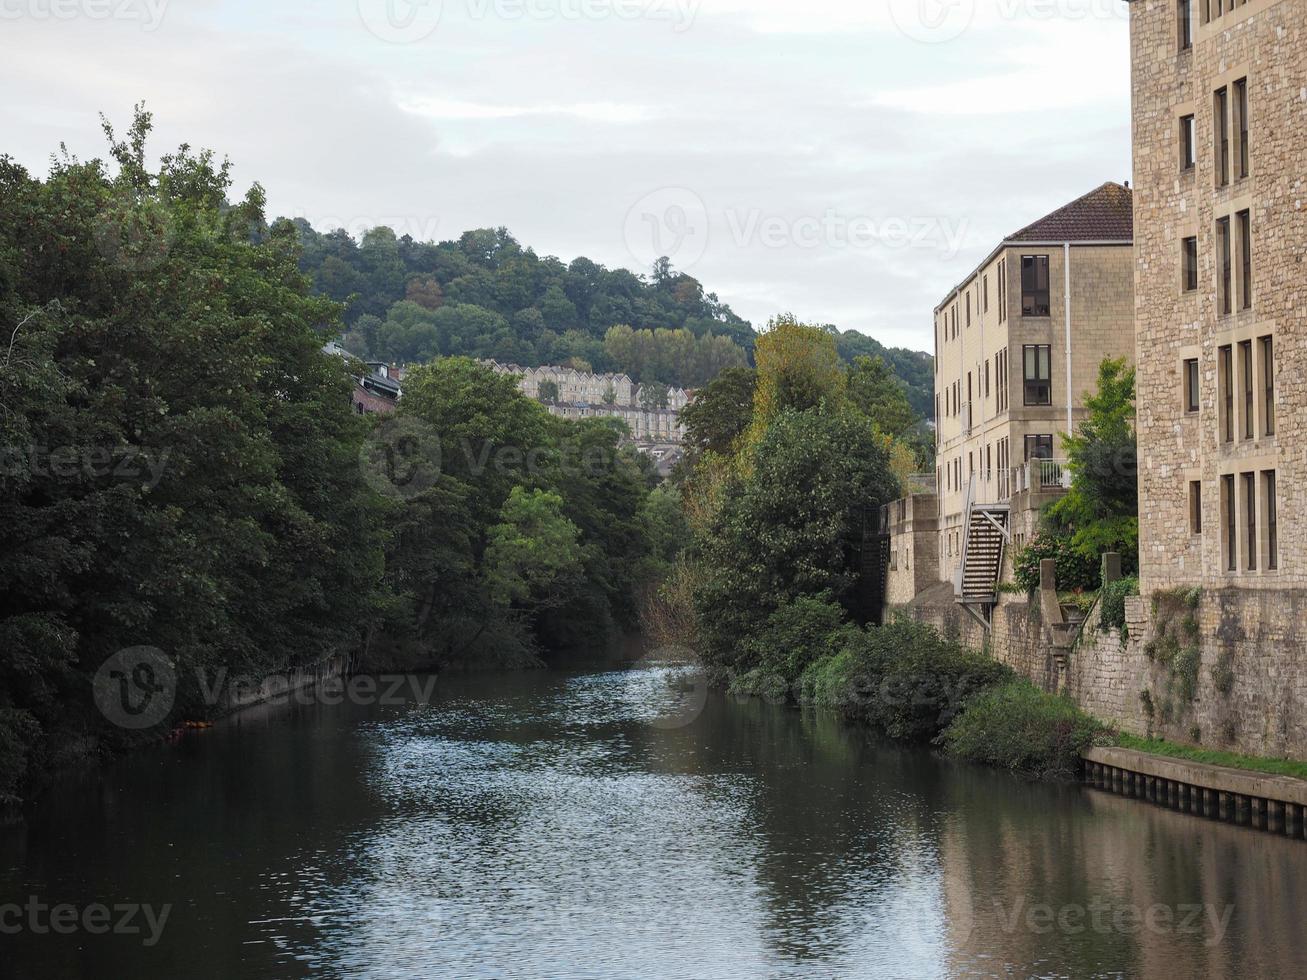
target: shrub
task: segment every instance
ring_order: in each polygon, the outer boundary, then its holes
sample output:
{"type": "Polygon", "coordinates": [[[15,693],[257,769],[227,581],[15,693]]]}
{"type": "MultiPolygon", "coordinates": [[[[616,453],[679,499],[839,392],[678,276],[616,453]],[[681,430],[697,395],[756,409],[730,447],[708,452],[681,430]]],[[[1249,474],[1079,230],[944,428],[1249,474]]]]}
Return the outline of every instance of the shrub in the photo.
{"type": "Polygon", "coordinates": [[[931,740],[947,727],[967,699],[978,692],[1011,679],[1011,670],[988,657],[942,639],[936,631],[925,625],[905,620],[864,630],[845,629],[835,638],[841,647],[838,653],[810,665],[801,680],[801,697],[810,703],[835,708],[854,718],[878,727],[892,738],[904,740],[931,740]]]}
{"type": "Polygon", "coordinates": [[[844,620],[844,611],[839,605],[816,598],[802,597],[785,603],[772,613],[765,623],[741,642],[742,663],[750,665],[753,672],[780,677],[786,687],[793,685],[810,664],[831,654],[837,647],[833,646],[844,620]]]}
{"type": "Polygon", "coordinates": [[[1101,595],[1100,629],[1105,632],[1114,629],[1125,631],[1125,601],[1127,597],[1139,595],[1139,583],[1137,578],[1124,578],[1104,586],[1101,595]]]}
{"type": "Polygon", "coordinates": [[[966,760],[985,763],[1034,777],[1070,776],[1076,772],[1082,752],[1107,733],[1102,725],[1081,711],[1068,699],[1044,693],[1026,680],[1015,680],[979,694],[971,700],[939,740],[949,754],[966,760]]]}
{"type": "Polygon", "coordinates": [[[1075,551],[1068,538],[1047,533],[1040,533],[1031,539],[1030,543],[1016,553],[1013,560],[1015,582],[1028,593],[1036,591],[1040,584],[1040,562],[1046,559],[1054,560],[1056,568],[1056,586],[1059,591],[1096,590],[1102,581],[1099,564],[1075,551]]]}

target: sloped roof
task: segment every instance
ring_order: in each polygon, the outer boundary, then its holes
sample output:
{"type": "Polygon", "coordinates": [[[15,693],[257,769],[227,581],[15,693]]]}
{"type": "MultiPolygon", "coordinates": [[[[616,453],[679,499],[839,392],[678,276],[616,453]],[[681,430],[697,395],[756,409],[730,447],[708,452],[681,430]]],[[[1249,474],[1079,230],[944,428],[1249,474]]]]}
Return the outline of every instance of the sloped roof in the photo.
{"type": "Polygon", "coordinates": [[[1058,209],[1007,237],[1006,241],[1017,243],[1022,242],[1133,241],[1133,192],[1129,188],[1114,182],[1107,182],[1085,195],[1058,209]]]}

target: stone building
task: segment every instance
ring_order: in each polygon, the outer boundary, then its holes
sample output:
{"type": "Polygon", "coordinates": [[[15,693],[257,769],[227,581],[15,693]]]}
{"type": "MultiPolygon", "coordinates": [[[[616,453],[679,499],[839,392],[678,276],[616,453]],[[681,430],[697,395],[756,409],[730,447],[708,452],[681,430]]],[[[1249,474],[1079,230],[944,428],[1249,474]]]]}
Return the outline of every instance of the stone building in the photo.
{"type": "Polygon", "coordinates": [[[1303,0],[1216,2],[1151,0],[1132,4],[1137,241],[1138,421],[1141,509],[1141,586],[1146,594],[1158,589],[1191,587],[1282,590],[1307,584],[1301,537],[1305,462],[1302,447],[1285,435],[1307,406],[1302,373],[1307,229],[1303,198],[1307,159],[1302,137],[1307,121],[1307,3],[1303,0]]]}
{"type": "MultiPolygon", "coordinates": [[[[964,281],[951,291],[935,310],[935,377],[938,463],[932,504],[918,499],[909,509],[918,516],[929,510],[937,528],[933,565],[939,581],[954,582],[956,594],[983,611],[994,603],[1005,554],[1032,533],[1040,506],[1062,491],[1070,476],[1061,457],[1060,437],[1084,419],[1084,397],[1095,389],[1099,365],[1107,357],[1133,358],[1132,193],[1127,186],[1109,182],[1005,238],[964,281]]],[[[897,522],[890,518],[891,556],[908,548],[894,539],[897,522]]],[[[922,537],[918,521],[911,530],[920,570],[922,537]]],[[[892,567],[887,589],[893,594],[904,590],[892,567]]]]}
{"type": "Polygon", "coordinates": [[[1214,744],[1256,754],[1307,757],[1307,577],[1302,521],[1307,455],[1293,433],[1307,402],[1304,384],[1307,221],[1303,208],[1307,163],[1307,0],[1134,0],[1131,5],[1136,243],[1140,524],[1140,590],[1130,636],[1155,653],[1174,635],[1160,610],[1181,594],[1192,607],[1182,645],[1188,684],[1175,684],[1180,669],[1173,660],[1168,677],[1127,681],[1127,698],[1148,709],[1136,725],[1178,740],[1214,744]]]}
{"type": "Polygon", "coordinates": [[[637,442],[679,445],[684,436],[684,427],[679,420],[679,413],[690,401],[690,394],[683,389],[659,386],[655,392],[644,392],[649,386],[636,385],[627,375],[588,373],[565,367],[551,366],[528,368],[512,364],[502,365],[494,361],[484,362],[497,372],[518,377],[520,390],[528,397],[543,401],[550,413],[565,418],[614,417],[623,419],[637,442]],[[556,397],[542,398],[542,391],[554,395],[546,387],[546,383],[554,385],[556,397]]]}
{"type": "Polygon", "coordinates": [[[1303,254],[1307,247],[1303,195],[1307,158],[1300,136],[1307,128],[1307,0],[1133,0],[1130,7],[1133,74],[1135,297],[1140,514],[1140,594],[1125,600],[1125,630],[1101,625],[1102,605],[1095,607],[1071,647],[1059,657],[1049,635],[1059,614],[1057,597],[1001,595],[986,624],[967,616],[943,584],[897,607],[1002,661],[1051,690],[1059,686],[1087,711],[1132,733],[1264,756],[1307,758],[1307,595],[1300,520],[1305,453],[1292,435],[1303,408],[1303,254]]]}

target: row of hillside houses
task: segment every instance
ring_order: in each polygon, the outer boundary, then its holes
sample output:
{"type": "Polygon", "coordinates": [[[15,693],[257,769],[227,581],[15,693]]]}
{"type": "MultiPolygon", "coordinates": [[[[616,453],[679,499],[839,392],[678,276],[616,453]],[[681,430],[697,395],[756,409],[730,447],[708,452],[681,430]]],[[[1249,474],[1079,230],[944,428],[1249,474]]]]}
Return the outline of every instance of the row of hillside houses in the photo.
{"type": "MultiPolygon", "coordinates": [[[[671,451],[681,444],[686,430],[679,420],[679,412],[689,403],[690,395],[682,389],[650,386],[647,394],[626,375],[597,375],[561,367],[526,368],[486,361],[486,365],[499,373],[518,377],[520,390],[528,397],[543,401],[552,415],[575,420],[592,417],[617,417],[625,422],[635,440],[645,446],[661,446],[660,458],[679,459],[679,452],[671,451]],[[540,397],[546,381],[556,385],[556,396],[547,400],[540,397]]],[[[403,368],[382,362],[366,362],[354,381],[352,404],[358,414],[388,414],[395,411],[402,391],[403,368]]],[[[336,342],[323,346],[324,353],[350,360],[353,356],[336,342]]]]}
{"type": "MultiPolygon", "coordinates": [[[[1061,436],[1079,427],[1102,360],[1121,356],[1136,365],[1140,599],[1128,635],[1139,639],[1165,630],[1156,597],[1184,595],[1197,605],[1190,621],[1201,658],[1195,709],[1244,751],[1303,753],[1307,747],[1307,554],[1303,546],[1307,454],[1296,423],[1307,416],[1307,192],[1307,0],[1131,0],[1134,185],[1109,183],[1007,236],[934,309],[938,466],[929,489],[890,504],[881,515],[886,541],[885,605],[922,618],[945,616],[1001,646],[1025,597],[1012,594],[1012,556],[1037,531],[1040,509],[1066,492],[1070,479],[1061,436]],[[1208,677],[1219,663],[1232,679],[1220,689],[1208,677]]],[[[1158,667],[1146,661],[1120,673],[1126,717],[1140,709],[1158,667]]],[[[1162,718],[1189,710],[1167,696],[1162,718]]],[[[1197,723],[1177,737],[1198,739],[1197,723]]],[[[1133,724],[1153,730],[1152,715],[1133,724]]]]}
{"type": "Polygon", "coordinates": [[[686,431],[679,419],[679,412],[689,403],[691,395],[683,389],[656,385],[637,385],[626,375],[588,373],[565,367],[549,366],[530,368],[487,360],[486,365],[500,373],[519,378],[519,387],[526,396],[544,402],[551,413],[565,418],[612,417],[623,419],[636,442],[680,445],[686,431]]]}

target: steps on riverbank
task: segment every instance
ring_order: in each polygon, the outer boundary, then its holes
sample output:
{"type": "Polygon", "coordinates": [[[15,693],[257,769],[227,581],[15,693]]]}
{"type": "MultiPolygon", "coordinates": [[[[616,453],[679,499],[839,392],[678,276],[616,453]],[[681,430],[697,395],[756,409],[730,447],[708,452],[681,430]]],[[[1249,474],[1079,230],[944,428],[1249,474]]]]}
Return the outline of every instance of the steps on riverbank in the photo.
{"type": "Polygon", "coordinates": [[[1287,776],[1260,773],[1156,755],[1130,749],[1106,747],[1089,749],[1083,754],[1085,779],[1090,785],[1119,794],[1144,799],[1161,806],[1302,839],[1307,808],[1307,781],[1287,776]]]}

